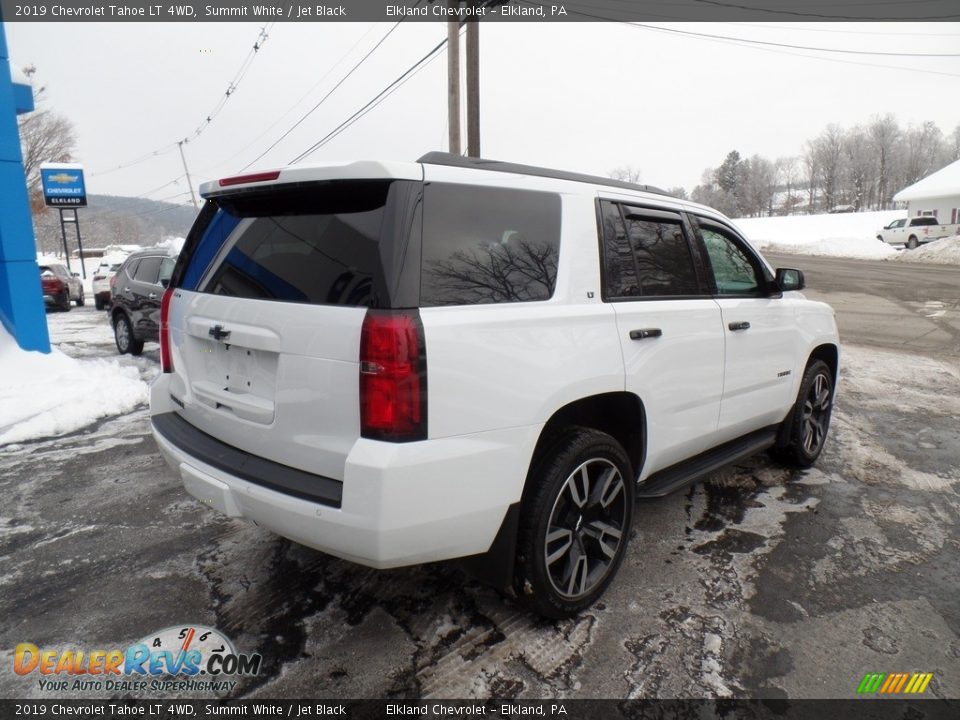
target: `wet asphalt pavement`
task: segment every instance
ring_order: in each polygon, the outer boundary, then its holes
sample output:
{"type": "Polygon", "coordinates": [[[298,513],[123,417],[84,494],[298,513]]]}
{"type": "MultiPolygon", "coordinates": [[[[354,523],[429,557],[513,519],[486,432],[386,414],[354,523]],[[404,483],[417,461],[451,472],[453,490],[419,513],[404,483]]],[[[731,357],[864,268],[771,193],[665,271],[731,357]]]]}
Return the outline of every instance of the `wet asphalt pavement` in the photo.
{"type": "MultiPolygon", "coordinates": [[[[0,455],[0,697],[83,696],[41,691],[35,674],[24,679],[11,672],[13,647],[20,642],[59,648],[120,648],[164,627],[194,623],[218,627],[243,651],[263,654],[263,673],[241,681],[229,694],[238,697],[414,698],[852,697],[866,672],[933,672],[928,696],[960,697],[960,368],[945,330],[942,344],[922,352],[903,352],[898,333],[884,349],[872,334],[844,346],[841,389],[826,452],[811,471],[783,470],[762,455],[710,476],[707,481],[668,498],[638,505],[627,560],[600,604],[575,619],[556,623],[538,620],[445,563],[380,573],[322,555],[240,521],[225,519],[192,499],[155,450],[145,408],[66,437],[5,447],[0,455]]],[[[49,316],[53,339],[71,356],[113,356],[105,315],[84,308],[49,316]]],[[[861,306],[825,281],[809,293],[827,299],[838,292],[841,329],[846,321],[843,306],[866,313],[890,298],[867,298],[861,306]]],[[[133,360],[146,380],[156,374],[156,346],[149,346],[143,360],[133,360]]],[[[933,298],[948,309],[935,322],[956,322],[957,296],[933,298]]]]}

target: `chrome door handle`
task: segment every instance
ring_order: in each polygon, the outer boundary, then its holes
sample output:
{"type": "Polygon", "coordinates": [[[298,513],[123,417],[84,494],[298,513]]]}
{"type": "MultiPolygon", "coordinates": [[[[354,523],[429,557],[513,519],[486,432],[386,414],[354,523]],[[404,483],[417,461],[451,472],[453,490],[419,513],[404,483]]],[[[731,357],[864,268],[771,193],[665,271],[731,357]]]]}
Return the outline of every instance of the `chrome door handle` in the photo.
{"type": "Polygon", "coordinates": [[[659,328],[648,328],[644,329],[630,330],[629,335],[630,339],[635,340],[640,340],[648,338],[662,337],[662,330],[659,328]]]}
{"type": "Polygon", "coordinates": [[[728,324],[728,328],[732,331],[746,330],[750,328],[750,323],[745,321],[740,321],[738,322],[732,322],[728,324]]]}
{"type": "Polygon", "coordinates": [[[148,296],[149,299],[156,299],[157,296],[156,293],[151,292],[148,296]]]}

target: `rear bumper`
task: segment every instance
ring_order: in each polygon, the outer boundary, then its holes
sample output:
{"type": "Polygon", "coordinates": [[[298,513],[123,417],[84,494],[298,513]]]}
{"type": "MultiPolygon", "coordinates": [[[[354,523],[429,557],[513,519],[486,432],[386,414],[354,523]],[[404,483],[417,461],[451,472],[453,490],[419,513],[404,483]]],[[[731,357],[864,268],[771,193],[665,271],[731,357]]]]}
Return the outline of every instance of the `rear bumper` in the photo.
{"type": "MultiPolygon", "coordinates": [[[[527,466],[540,430],[538,426],[403,444],[358,439],[346,459],[340,506],[299,496],[275,484],[270,486],[248,472],[246,478],[225,470],[230,464],[217,454],[199,457],[203,450],[169,432],[165,409],[152,402],[154,438],[167,463],[178,472],[188,492],[205,504],[229,516],[247,519],[291,540],[336,556],[375,568],[386,568],[472,556],[489,551],[510,507],[520,500],[527,466]]],[[[334,484],[338,481],[301,472],[308,484],[311,477],[334,484]]],[[[163,384],[162,379],[153,386],[154,395],[163,384]]]]}

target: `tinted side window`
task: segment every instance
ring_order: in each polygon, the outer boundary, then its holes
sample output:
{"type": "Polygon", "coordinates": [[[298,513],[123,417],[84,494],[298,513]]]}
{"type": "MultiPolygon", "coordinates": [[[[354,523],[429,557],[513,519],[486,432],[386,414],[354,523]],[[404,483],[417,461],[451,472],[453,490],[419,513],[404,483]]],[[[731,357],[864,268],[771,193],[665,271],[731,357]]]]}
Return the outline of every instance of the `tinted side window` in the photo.
{"type": "Polygon", "coordinates": [[[162,283],[165,281],[169,281],[173,271],[175,263],[174,259],[167,257],[169,258],[163,258],[160,267],[158,281],[162,283]]]}
{"type": "Polygon", "coordinates": [[[624,206],[627,233],[633,250],[642,296],[685,296],[700,294],[690,249],[680,218],[660,217],[660,213],[647,213],[642,209],[624,206]]]}
{"type": "Polygon", "coordinates": [[[141,259],[134,275],[134,279],[140,282],[151,284],[157,284],[158,280],[158,275],[161,262],[161,258],[157,256],[153,257],[146,257],[141,259]]]}
{"type": "Polygon", "coordinates": [[[748,256],[735,242],[732,238],[716,229],[706,227],[702,227],[700,231],[711,267],[718,295],[756,295],[761,293],[763,284],[748,256]]]}
{"type": "Polygon", "coordinates": [[[603,237],[603,275],[605,296],[610,298],[635,297],[641,294],[632,248],[628,239],[625,225],[618,205],[605,201],[601,201],[601,218],[603,237]]]}
{"type": "Polygon", "coordinates": [[[560,196],[550,193],[487,187],[432,183],[425,186],[421,281],[421,306],[481,304],[545,300],[550,298],[555,288],[559,248],[561,203],[560,196]]]}
{"type": "Polygon", "coordinates": [[[138,258],[127,262],[126,266],[123,271],[125,272],[130,279],[134,278],[140,259],[138,258]]]}

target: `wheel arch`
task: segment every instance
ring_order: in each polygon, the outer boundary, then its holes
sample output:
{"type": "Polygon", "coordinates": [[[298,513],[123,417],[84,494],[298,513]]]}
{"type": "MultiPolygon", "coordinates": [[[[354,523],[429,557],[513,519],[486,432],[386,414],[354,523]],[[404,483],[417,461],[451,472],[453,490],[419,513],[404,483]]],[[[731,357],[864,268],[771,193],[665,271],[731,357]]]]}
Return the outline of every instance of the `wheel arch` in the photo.
{"type": "Polygon", "coordinates": [[[833,386],[836,388],[839,370],[839,349],[834,343],[826,343],[816,346],[810,353],[805,368],[810,366],[811,363],[817,360],[821,360],[827,364],[831,371],[833,386]]]}
{"type": "Polygon", "coordinates": [[[624,391],[614,391],[589,396],[570,402],[556,410],[543,426],[530,459],[521,499],[509,507],[501,526],[489,550],[485,553],[461,559],[458,564],[471,577],[508,593],[512,592],[516,547],[520,513],[533,485],[529,480],[536,466],[563,438],[566,431],[573,427],[586,427],[609,434],[622,445],[630,461],[634,482],[639,474],[645,460],[646,444],[646,415],[643,403],[637,395],[624,391]]]}
{"type": "MultiPolygon", "coordinates": [[[[835,343],[829,342],[815,346],[809,353],[800,378],[804,375],[811,364],[819,360],[823,361],[830,369],[834,394],[836,390],[839,373],[839,348],[835,343]]],[[[774,448],[780,449],[786,447],[788,443],[793,424],[793,404],[790,408],[778,431],[774,448]]],[[[799,385],[796,392],[799,394],[799,385]]]]}
{"type": "Polygon", "coordinates": [[[577,426],[594,429],[610,435],[622,445],[631,463],[631,471],[635,480],[644,464],[646,448],[646,417],[644,405],[637,395],[624,391],[617,391],[588,396],[569,403],[555,411],[544,425],[534,449],[530,464],[530,469],[561,438],[566,429],[577,426]]]}

